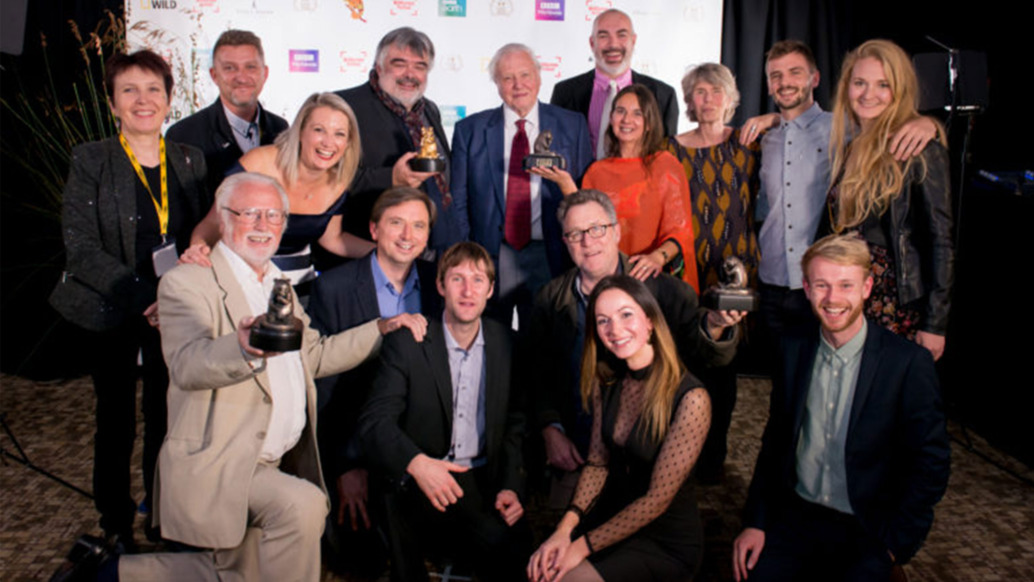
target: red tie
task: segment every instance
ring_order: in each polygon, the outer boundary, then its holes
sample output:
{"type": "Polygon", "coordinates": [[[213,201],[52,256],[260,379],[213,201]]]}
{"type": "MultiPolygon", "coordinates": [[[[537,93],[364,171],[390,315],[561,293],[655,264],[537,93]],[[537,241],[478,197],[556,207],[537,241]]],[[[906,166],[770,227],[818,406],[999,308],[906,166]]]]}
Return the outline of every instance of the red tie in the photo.
{"type": "Polygon", "coordinates": [[[531,205],[530,186],[530,178],[523,168],[523,160],[529,153],[529,142],[524,127],[526,120],[517,120],[517,132],[513,139],[509,164],[505,216],[505,238],[512,248],[519,250],[526,246],[530,240],[531,205]]]}

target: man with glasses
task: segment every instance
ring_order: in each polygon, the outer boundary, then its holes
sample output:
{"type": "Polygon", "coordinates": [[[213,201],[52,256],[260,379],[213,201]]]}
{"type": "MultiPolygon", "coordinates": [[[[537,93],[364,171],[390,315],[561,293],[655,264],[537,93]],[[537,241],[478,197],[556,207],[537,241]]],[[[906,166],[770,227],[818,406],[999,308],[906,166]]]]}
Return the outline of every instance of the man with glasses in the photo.
{"type": "MultiPolygon", "coordinates": [[[[586,188],[568,196],[559,204],[558,215],[565,242],[575,267],[547,284],[538,294],[532,313],[528,344],[523,351],[523,357],[529,360],[521,367],[529,376],[524,384],[533,388],[533,426],[541,431],[547,464],[566,474],[554,482],[553,502],[561,507],[566,506],[577,479],[575,472],[583,463],[588,449],[591,415],[581,408],[579,386],[582,349],[585,336],[585,312],[588,298],[599,281],[609,275],[629,272],[628,257],[618,250],[621,235],[614,207],[607,194],[586,188]]],[[[675,339],[680,357],[691,372],[704,367],[727,364],[734,357],[738,334],[735,325],[743,316],[742,312],[711,311],[698,306],[696,293],[688,284],[667,274],[643,281],[658,302],[675,339]]]]}
{"type": "MultiPolygon", "coordinates": [[[[374,320],[332,336],[323,336],[307,326],[309,319],[294,300],[293,312],[305,325],[300,351],[267,353],[250,346],[249,335],[256,316],[267,312],[274,281],[282,275],[270,260],[279,245],[288,215],[288,196],[274,179],[254,173],[240,173],[227,178],[216,193],[222,240],[212,249],[210,268],[194,264],[180,265],[162,277],[158,293],[163,352],[169,367],[168,432],[158,458],[155,521],[164,538],[199,548],[206,551],[121,556],[100,565],[105,580],[117,571],[121,580],[318,580],[320,576],[320,538],[329,507],[316,447],[315,430],[316,406],[313,376],[338,373],[358,365],[378,350],[382,335],[400,322],[374,320]]],[[[100,540],[84,536],[70,556],[83,558],[64,579],[90,579],[88,570],[106,550],[100,540]]],[[[401,321],[422,339],[423,331],[401,321]]]]}

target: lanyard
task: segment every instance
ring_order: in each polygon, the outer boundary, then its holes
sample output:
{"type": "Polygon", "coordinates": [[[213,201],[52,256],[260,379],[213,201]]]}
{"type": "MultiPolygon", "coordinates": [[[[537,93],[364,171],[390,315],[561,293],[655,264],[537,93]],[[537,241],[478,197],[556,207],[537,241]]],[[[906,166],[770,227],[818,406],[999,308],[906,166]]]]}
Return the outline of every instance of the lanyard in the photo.
{"type": "Polygon", "coordinates": [[[160,201],[156,199],[142,168],[125,137],[120,132],[119,140],[131,163],[138,177],[149,194],[154,206],[159,220],[160,232],[164,241],[168,232],[169,216],[169,207],[167,177],[167,167],[165,143],[164,138],[160,136],[160,180],[161,196],[160,201]]]}

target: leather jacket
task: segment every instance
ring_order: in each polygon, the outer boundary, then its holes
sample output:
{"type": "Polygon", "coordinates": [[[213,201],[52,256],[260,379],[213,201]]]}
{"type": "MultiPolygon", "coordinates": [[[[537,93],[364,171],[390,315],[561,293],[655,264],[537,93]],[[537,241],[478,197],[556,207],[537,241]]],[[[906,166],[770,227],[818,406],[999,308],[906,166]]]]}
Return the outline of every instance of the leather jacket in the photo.
{"type": "MultiPolygon", "coordinates": [[[[881,217],[865,219],[860,227],[864,238],[871,243],[886,244],[892,253],[895,266],[899,304],[904,305],[926,298],[918,307],[921,317],[920,330],[939,335],[946,335],[950,308],[950,298],[954,275],[954,248],[952,234],[953,224],[948,152],[939,142],[930,142],[921,154],[926,165],[914,161],[907,171],[901,191],[890,203],[889,209],[881,217]]],[[[820,224],[817,238],[831,233],[830,212],[826,212],[820,224]]]]}

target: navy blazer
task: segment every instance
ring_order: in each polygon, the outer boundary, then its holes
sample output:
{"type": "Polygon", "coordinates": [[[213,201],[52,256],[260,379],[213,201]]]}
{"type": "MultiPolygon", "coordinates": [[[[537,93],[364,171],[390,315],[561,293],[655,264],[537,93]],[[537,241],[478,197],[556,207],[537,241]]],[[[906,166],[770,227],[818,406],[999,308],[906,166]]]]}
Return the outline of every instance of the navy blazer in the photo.
{"type": "MultiPolygon", "coordinates": [[[[317,424],[320,448],[324,456],[324,470],[328,478],[335,478],[361,463],[361,453],[354,439],[359,410],[366,398],[378,365],[374,358],[351,370],[316,380],[318,411],[322,421],[317,424]]],[[[324,272],[314,281],[307,310],[311,318],[311,325],[323,335],[332,335],[381,317],[379,310],[370,258],[372,253],[324,272]]],[[[440,318],[442,300],[437,291],[435,265],[418,259],[415,264],[420,286],[421,312],[428,320],[440,318]]]]}
{"type": "MultiPolygon", "coordinates": [[[[460,121],[455,127],[453,146],[453,196],[458,201],[462,197],[468,213],[471,239],[485,247],[496,262],[504,235],[506,196],[503,180],[508,168],[504,167],[504,122],[503,107],[477,113],[460,121]]],[[[539,103],[539,132],[550,130],[553,136],[551,150],[563,156],[568,164],[568,170],[576,182],[580,182],[582,175],[594,157],[584,116],[551,105],[539,103]]],[[[561,226],[557,218],[557,208],[563,196],[558,185],[543,178],[540,190],[543,235],[552,276],[557,276],[565,270],[566,249],[561,238],[561,226]]]]}
{"type": "MultiPolygon", "coordinates": [[[[560,82],[555,85],[551,98],[550,103],[581,114],[587,118],[591,101],[595,72],[594,68],[588,72],[560,82]]],[[[632,82],[644,85],[655,95],[663,120],[666,135],[673,136],[677,134],[677,130],[679,114],[679,103],[674,89],[663,81],[632,71],[632,82]]]]}
{"type": "MultiPolygon", "coordinates": [[[[869,321],[848,427],[845,457],[849,501],[863,528],[892,552],[897,562],[905,563],[918,551],[932,524],[934,507],[946,490],[950,469],[950,451],[937,374],[929,351],[869,321]]],[[[770,412],[745,510],[745,526],[764,529],[786,505],[796,486],[796,454],[812,371],[819,344],[818,326],[808,332],[784,337],[782,348],[782,369],[773,378],[770,412]]]]}
{"type": "MultiPolygon", "coordinates": [[[[207,181],[209,193],[214,193],[224,178],[227,172],[243,155],[226,116],[221,99],[217,98],[213,104],[173,124],[166,132],[166,138],[171,141],[192,145],[203,152],[207,168],[207,181]]],[[[277,136],[288,128],[288,121],[264,109],[260,109],[259,121],[260,145],[272,144],[277,136]]]]}
{"type": "MultiPolygon", "coordinates": [[[[381,349],[381,362],[370,397],[363,408],[359,422],[361,443],[370,461],[393,483],[400,484],[408,480],[407,465],[420,452],[439,460],[449,453],[452,435],[453,393],[442,319],[431,319],[423,342],[418,343],[404,329],[387,335],[381,349]]],[[[511,332],[495,321],[482,317],[485,346],[485,422],[484,447],[486,486],[495,489],[491,495],[505,488],[521,494],[524,480],[521,445],[524,427],[523,402],[517,385],[511,381],[511,332]]]]}

